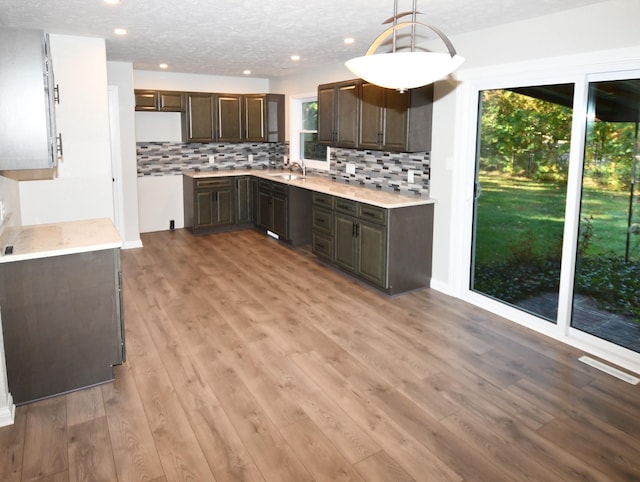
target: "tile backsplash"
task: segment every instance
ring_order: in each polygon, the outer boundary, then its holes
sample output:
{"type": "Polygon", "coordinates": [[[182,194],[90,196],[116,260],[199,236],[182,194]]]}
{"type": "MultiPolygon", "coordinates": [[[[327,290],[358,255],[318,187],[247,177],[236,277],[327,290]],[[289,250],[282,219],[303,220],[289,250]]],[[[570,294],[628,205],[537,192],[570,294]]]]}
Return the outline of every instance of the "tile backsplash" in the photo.
{"type": "MultiPolygon", "coordinates": [[[[187,170],[199,169],[203,171],[214,170],[283,168],[284,157],[288,152],[288,144],[272,143],[236,143],[230,144],[212,143],[206,144],[170,142],[138,142],[137,147],[137,167],[138,177],[151,176],[178,175],[187,170]],[[209,163],[209,156],[215,156],[215,163],[209,163]]],[[[430,177],[430,152],[408,153],[394,153],[379,151],[331,148],[330,171],[313,170],[313,174],[325,176],[338,182],[344,182],[368,188],[424,197],[429,197],[430,177]],[[414,175],[410,184],[409,171],[414,175]]]]}

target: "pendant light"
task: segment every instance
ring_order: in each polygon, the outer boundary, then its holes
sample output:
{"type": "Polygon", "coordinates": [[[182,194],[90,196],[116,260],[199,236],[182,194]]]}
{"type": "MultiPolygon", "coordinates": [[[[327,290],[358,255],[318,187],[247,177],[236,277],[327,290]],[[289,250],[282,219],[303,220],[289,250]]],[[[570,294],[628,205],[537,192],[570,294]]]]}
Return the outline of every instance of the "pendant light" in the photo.
{"type": "Polygon", "coordinates": [[[383,23],[386,24],[392,22],[392,26],[388,28],[377,37],[371,45],[364,56],[353,58],[345,63],[346,67],[357,76],[370,83],[387,88],[402,91],[430,84],[445,77],[456,69],[464,62],[464,58],[457,54],[450,40],[438,28],[416,21],[417,12],[416,5],[417,0],[413,0],[413,11],[398,14],[398,0],[394,0],[394,16],[383,23]],[[420,51],[415,51],[415,32],[417,26],[425,27],[436,33],[448,49],[448,53],[420,51]],[[410,43],[410,51],[397,51],[396,41],[397,31],[406,28],[411,28],[410,43]],[[375,54],[376,49],[392,34],[392,52],[375,54]],[[398,22],[399,18],[411,15],[411,21],[398,22]]]}

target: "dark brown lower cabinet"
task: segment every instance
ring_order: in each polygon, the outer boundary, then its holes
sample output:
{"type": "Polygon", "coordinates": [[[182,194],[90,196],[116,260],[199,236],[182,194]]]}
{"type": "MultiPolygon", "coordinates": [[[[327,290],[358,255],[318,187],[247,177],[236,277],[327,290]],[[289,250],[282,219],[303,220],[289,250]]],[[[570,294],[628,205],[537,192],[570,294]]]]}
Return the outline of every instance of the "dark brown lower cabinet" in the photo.
{"type": "Polygon", "coordinates": [[[258,195],[256,225],[258,229],[271,232],[277,235],[279,239],[293,245],[303,245],[311,242],[311,221],[309,215],[311,211],[311,191],[279,182],[260,179],[258,183],[258,195]]]}
{"type": "Polygon", "coordinates": [[[193,234],[201,234],[229,227],[235,224],[236,212],[235,177],[192,178],[187,176],[183,176],[184,225],[192,230],[193,234]]]}
{"type": "Polygon", "coordinates": [[[114,376],[112,366],[123,362],[125,358],[124,329],[122,302],[122,285],[119,248],[3,263],[0,270],[0,304],[9,390],[16,404],[23,404],[112,380],[114,376]]]}
{"type": "Polygon", "coordinates": [[[389,209],[335,197],[331,203],[326,194],[315,195],[312,214],[313,224],[312,250],[314,254],[343,270],[352,274],[391,295],[429,286],[431,277],[433,224],[433,204],[427,204],[389,209]],[[327,227],[327,220],[333,221],[332,228],[327,227]]]}

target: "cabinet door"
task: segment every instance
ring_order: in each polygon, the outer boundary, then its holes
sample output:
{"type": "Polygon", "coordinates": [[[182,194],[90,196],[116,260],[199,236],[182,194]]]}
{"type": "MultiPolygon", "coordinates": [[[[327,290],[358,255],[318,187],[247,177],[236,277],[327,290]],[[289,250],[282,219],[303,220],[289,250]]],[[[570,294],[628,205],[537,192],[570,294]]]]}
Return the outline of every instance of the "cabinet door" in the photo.
{"type": "Polygon", "coordinates": [[[212,142],[215,138],[215,106],[213,94],[207,94],[191,93],[187,95],[187,106],[184,125],[184,133],[183,137],[186,142],[212,142]]]}
{"type": "Polygon", "coordinates": [[[147,90],[134,90],[135,102],[135,111],[153,111],[157,110],[158,102],[157,91],[147,90]]]}
{"type": "Polygon", "coordinates": [[[251,190],[251,177],[241,177],[236,179],[236,223],[247,223],[252,220],[251,207],[252,209],[251,190]]]}
{"type": "Polygon", "coordinates": [[[258,204],[259,200],[258,189],[258,179],[251,177],[251,183],[250,181],[251,191],[251,208],[250,213],[251,221],[254,225],[258,225],[258,215],[259,209],[258,204]]]}
{"type": "Polygon", "coordinates": [[[334,121],[336,134],[335,145],[339,147],[352,148],[356,148],[358,144],[358,129],[359,111],[358,107],[359,103],[358,90],[359,84],[355,82],[339,85],[336,92],[336,103],[335,112],[336,116],[334,121]]]}
{"type": "Polygon", "coordinates": [[[221,94],[217,96],[218,119],[219,127],[218,136],[218,141],[225,142],[238,142],[242,141],[242,96],[234,94],[221,94]]]}
{"type": "Polygon", "coordinates": [[[271,198],[270,192],[260,189],[258,192],[258,203],[257,225],[263,228],[267,229],[272,230],[271,198]]]}
{"type": "Polygon", "coordinates": [[[267,94],[266,97],[267,101],[266,128],[266,142],[276,142],[285,143],[285,114],[284,110],[285,106],[284,100],[285,96],[281,94],[267,94]]]}
{"type": "Polygon", "coordinates": [[[171,112],[183,112],[185,109],[184,95],[182,92],[160,91],[158,94],[158,106],[160,111],[171,112]]]}
{"type": "Polygon", "coordinates": [[[213,192],[215,215],[214,221],[215,225],[219,225],[232,224],[234,220],[234,198],[232,189],[219,189],[213,192]]]}
{"type": "Polygon", "coordinates": [[[382,142],[382,128],[385,94],[385,89],[376,85],[366,83],[361,86],[360,117],[361,121],[360,126],[359,147],[366,149],[379,149],[382,142]]]}
{"type": "Polygon", "coordinates": [[[266,95],[247,95],[245,98],[245,133],[244,137],[246,141],[253,142],[265,142],[266,140],[265,124],[266,106],[266,95]]]}
{"type": "Polygon", "coordinates": [[[355,231],[356,219],[352,217],[336,213],[335,216],[335,227],[334,231],[335,245],[334,255],[336,264],[351,271],[357,271],[357,239],[355,236],[355,231]]]}
{"type": "Polygon", "coordinates": [[[327,144],[332,144],[334,141],[334,98],[335,98],[333,85],[328,86],[319,86],[318,91],[318,143],[327,144]]]}
{"type": "Polygon", "coordinates": [[[288,239],[288,201],[286,196],[276,195],[272,195],[272,231],[279,235],[282,239],[288,239]]]}
{"type": "Polygon", "coordinates": [[[386,89],[385,96],[385,104],[382,133],[382,149],[390,151],[407,151],[408,134],[408,119],[410,103],[412,93],[409,90],[402,93],[394,90],[386,89]]]}
{"type": "Polygon", "coordinates": [[[386,287],[386,227],[362,221],[358,221],[357,232],[359,248],[358,264],[357,271],[361,276],[382,287],[386,287]]]}
{"type": "Polygon", "coordinates": [[[214,200],[213,202],[214,191],[210,190],[201,190],[195,192],[195,210],[194,229],[205,227],[213,226],[217,217],[217,213],[215,213],[214,200]]]}

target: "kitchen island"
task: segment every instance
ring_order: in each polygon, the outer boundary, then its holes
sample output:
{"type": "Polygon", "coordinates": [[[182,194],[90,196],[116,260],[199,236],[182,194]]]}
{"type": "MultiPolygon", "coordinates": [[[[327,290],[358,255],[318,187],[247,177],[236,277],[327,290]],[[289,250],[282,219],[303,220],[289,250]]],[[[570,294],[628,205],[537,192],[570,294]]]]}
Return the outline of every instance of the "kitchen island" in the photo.
{"type": "Polygon", "coordinates": [[[125,358],[120,260],[121,240],[110,219],[99,219],[8,228],[0,235],[0,307],[7,373],[8,387],[15,403],[22,404],[113,380],[112,366],[123,362],[125,358]]]}
{"type": "Polygon", "coordinates": [[[247,223],[237,223],[234,219],[233,206],[247,203],[234,195],[234,179],[251,178],[254,186],[251,190],[253,214],[249,217],[255,227],[293,246],[310,244],[312,252],[321,260],[350,274],[390,295],[398,294],[430,286],[432,259],[434,199],[410,196],[338,182],[319,175],[305,175],[274,169],[270,170],[252,170],[190,171],[183,173],[185,226],[198,234],[245,227],[247,223]]]}

